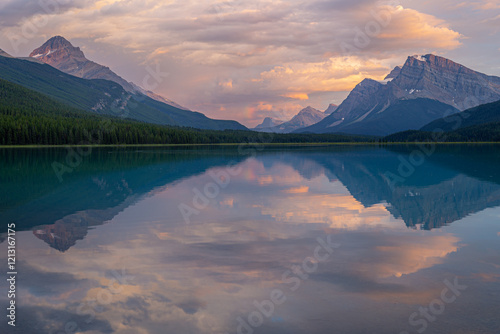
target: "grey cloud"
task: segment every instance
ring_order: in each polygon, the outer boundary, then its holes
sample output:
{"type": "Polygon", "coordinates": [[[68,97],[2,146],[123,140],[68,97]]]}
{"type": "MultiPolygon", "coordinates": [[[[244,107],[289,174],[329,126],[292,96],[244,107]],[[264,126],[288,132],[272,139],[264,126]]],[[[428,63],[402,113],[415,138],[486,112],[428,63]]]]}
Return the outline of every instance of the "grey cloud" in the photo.
{"type": "Polygon", "coordinates": [[[60,272],[49,272],[35,268],[24,261],[20,261],[19,266],[24,274],[19,277],[19,281],[20,285],[26,287],[30,293],[36,296],[55,296],[63,294],[68,291],[76,288],[80,289],[85,293],[91,286],[93,282],[87,279],[78,279],[73,274],[60,272]]]}
{"type": "Polygon", "coordinates": [[[4,333],[21,334],[52,334],[61,332],[65,333],[65,325],[75,323],[83,333],[91,331],[106,334],[114,332],[111,325],[107,320],[95,319],[88,324],[88,315],[80,315],[64,310],[53,308],[49,306],[19,306],[17,313],[18,319],[23,319],[17,321],[15,327],[7,325],[7,321],[0,322],[0,332],[4,333]]]}
{"type": "Polygon", "coordinates": [[[42,15],[47,14],[61,14],[75,8],[83,8],[93,2],[93,0],[44,0],[39,1],[27,0],[10,0],[0,8],[0,26],[5,27],[15,26],[21,23],[25,19],[38,14],[42,15]]]}
{"type": "Polygon", "coordinates": [[[307,5],[306,8],[313,11],[317,11],[322,13],[329,12],[331,15],[331,12],[342,12],[348,10],[358,9],[369,5],[373,5],[382,1],[378,0],[322,0],[320,1],[315,1],[307,5]]]}

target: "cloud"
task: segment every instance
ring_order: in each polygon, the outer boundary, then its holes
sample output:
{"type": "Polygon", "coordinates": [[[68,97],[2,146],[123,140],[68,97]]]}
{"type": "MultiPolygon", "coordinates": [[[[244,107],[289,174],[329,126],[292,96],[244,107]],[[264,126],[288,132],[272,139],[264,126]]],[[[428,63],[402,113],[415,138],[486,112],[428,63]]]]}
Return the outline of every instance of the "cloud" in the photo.
{"type": "MultiPolygon", "coordinates": [[[[462,35],[454,30],[443,20],[416,10],[372,0],[346,1],[316,1],[308,4],[298,0],[286,1],[257,0],[221,1],[212,0],[201,3],[193,0],[160,2],[151,0],[103,1],[82,0],[60,8],[55,14],[46,15],[47,24],[40,28],[38,35],[46,36],[61,35],[78,41],[85,51],[95,54],[100,62],[109,65],[115,64],[116,55],[102,51],[111,50],[123,53],[122,77],[141,83],[145,74],[133,68],[140,64],[158,61],[171,73],[170,79],[159,88],[159,92],[179,103],[217,118],[226,117],[248,122],[259,122],[256,115],[249,116],[245,111],[260,102],[272,104],[274,110],[282,110],[288,115],[308,103],[319,109],[326,108],[335,95],[339,98],[366,77],[380,78],[412,53],[441,52],[459,47],[462,35]],[[292,98],[297,103],[289,105],[292,98]]],[[[21,33],[23,22],[19,21],[21,13],[29,20],[36,15],[44,14],[43,10],[26,1],[10,1],[3,7],[0,16],[11,21],[0,26],[6,35],[21,33]]],[[[25,46],[27,52],[37,46],[34,42],[25,46]]]]}

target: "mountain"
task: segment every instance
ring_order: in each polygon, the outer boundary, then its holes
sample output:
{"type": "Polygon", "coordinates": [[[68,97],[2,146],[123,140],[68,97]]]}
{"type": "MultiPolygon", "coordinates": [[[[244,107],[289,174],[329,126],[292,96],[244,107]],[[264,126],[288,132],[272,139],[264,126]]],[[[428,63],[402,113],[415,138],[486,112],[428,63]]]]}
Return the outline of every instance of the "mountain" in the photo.
{"type": "Polygon", "coordinates": [[[436,129],[441,129],[445,131],[450,131],[472,126],[495,122],[500,122],[500,100],[495,102],[478,106],[467,110],[457,115],[448,116],[448,117],[436,120],[421,128],[422,131],[432,131],[436,129]],[[459,119],[460,123],[456,123],[459,119]]]}
{"type": "Polygon", "coordinates": [[[325,115],[329,115],[336,111],[338,109],[338,105],[334,104],[330,104],[328,108],[326,109],[324,113],[325,115]]]}
{"type": "Polygon", "coordinates": [[[115,73],[108,67],[96,63],[87,59],[79,47],[75,47],[67,40],[59,35],[51,38],[40,47],[32,51],[29,57],[50,65],[65,73],[86,79],[102,79],[112,81],[121,85],[127,92],[136,94],[141,93],[153,99],[170,105],[180,109],[186,109],[176,103],[153,92],[147,91],[133,83],[127,81],[115,73]]]}
{"type": "Polygon", "coordinates": [[[402,129],[417,129],[421,126],[445,115],[452,114],[460,111],[448,105],[435,100],[427,99],[422,99],[412,100],[397,100],[380,114],[376,114],[362,122],[354,122],[343,128],[342,132],[353,133],[362,133],[366,135],[378,136],[382,134],[390,134],[398,132],[402,129]]]}
{"type": "Polygon", "coordinates": [[[318,122],[325,118],[326,114],[309,106],[300,111],[300,112],[289,121],[273,127],[259,128],[254,130],[266,132],[285,133],[290,133],[296,130],[309,126],[318,122]]]}
{"type": "Polygon", "coordinates": [[[436,120],[422,127],[420,131],[406,131],[393,134],[383,138],[383,141],[392,142],[416,142],[433,141],[437,139],[440,141],[455,142],[500,142],[500,101],[482,105],[469,109],[458,114],[436,120]],[[432,133],[437,130],[446,132],[438,137],[432,133]]]}
{"type": "Polygon", "coordinates": [[[342,133],[380,135],[387,135],[394,132],[409,130],[417,130],[429,122],[429,117],[441,118],[447,115],[486,103],[492,102],[500,99],[500,78],[479,73],[445,58],[429,54],[424,56],[409,56],[402,69],[395,68],[382,83],[368,78],[359,83],[336,111],[317,124],[300,130],[300,132],[327,133],[342,133]],[[409,113],[417,111],[425,118],[415,114],[414,121],[410,124],[401,120],[409,117],[409,113]],[[383,122],[384,126],[377,129],[373,128],[374,122],[383,122]],[[404,103],[400,101],[409,101],[404,103]]]}
{"type": "Polygon", "coordinates": [[[1,49],[0,50],[0,56],[11,58],[13,58],[12,56],[1,49]]]}
{"type": "Polygon", "coordinates": [[[386,80],[391,80],[396,78],[401,72],[402,68],[401,66],[397,66],[383,79],[386,80]]]}
{"type": "Polygon", "coordinates": [[[382,142],[405,143],[439,142],[454,143],[500,143],[500,122],[492,122],[488,123],[475,125],[448,132],[440,133],[439,136],[432,132],[416,130],[410,130],[392,134],[381,139],[382,142]]]}
{"type": "Polygon", "coordinates": [[[0,57],[0,78],[35,91],[77,109],[96,114],[115,116],[119,116],[148,123],[177,126],[191,127],[203,129],[218,130],[232,129],[245,130],[246,128],[237,122],[216,120],[211,119],[200,113],[180,109],[152,99],[144,95],[131,93],[124,90],[122,86],[112,81],[97,79],[83,79],[64,73],[49,65],[15,58],[0,57]]]}
{"type": "Polygon", "coordinates": [[[266,117],[261,124],[258,125],[254,128],[255,130],[269,128],[274,127],[280,125],[285,122],[274,118],[268,117],[266,117]]]}

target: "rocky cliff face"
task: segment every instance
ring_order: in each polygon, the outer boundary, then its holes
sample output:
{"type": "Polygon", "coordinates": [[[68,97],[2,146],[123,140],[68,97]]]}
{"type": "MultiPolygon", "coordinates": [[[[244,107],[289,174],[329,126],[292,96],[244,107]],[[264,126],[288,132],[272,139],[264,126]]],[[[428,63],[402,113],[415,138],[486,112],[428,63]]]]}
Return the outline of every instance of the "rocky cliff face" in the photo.
{"type": "Polygon", "coordinates": [[[108,67],[96,63],[87,59],[79,47],[74,47],[71,43],[61,36],[55,36],[50,39],[41,46],[33,51],[29,56],[31,58],[53,66],[61,71],[74,76],[86,79],[102,79],[112,81],[121,85],[127,92],[136,94],[138,93],[143,94],[153,99],[181,109],[188,110],[187,108],[182,107],[176,103],[153,92],[146,90],[131,82],[127,81],[115,73],[108,67]]]}
{"type": "Polygon", "coordinates": [[[391,83],[389,87],[398,92],[399,98],[430,98],[450,105],[462,111],[469,108],[479,105],[500,100],[500,78],[479,73],[445,58],[432,55],[414,56],[408,58],[400,73],[391,83]]]}

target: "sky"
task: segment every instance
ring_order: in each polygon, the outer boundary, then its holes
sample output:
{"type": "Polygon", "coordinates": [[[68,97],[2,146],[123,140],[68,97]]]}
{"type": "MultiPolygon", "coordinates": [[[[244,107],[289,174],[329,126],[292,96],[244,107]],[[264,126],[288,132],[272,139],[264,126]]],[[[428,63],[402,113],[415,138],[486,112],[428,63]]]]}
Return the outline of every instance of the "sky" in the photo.
{"type": "Polygon", "coordinates": [[[324,111],[330,103],[340,104],[354,86],[365,78],[381,80],[397,65],[403,65],[409,55],[431,53],[443,56],[483,73],[500,76],[500,0],[452,1],[401,0],[294,0],[284,1],[262,0],[211,0],[201,1],[179,0],[1,0],[0,5],[0,48],[15,56],[26,56],[52,36],[61,35],[83,50],[87,58],[107,66],[127,80],[142,85],[152,68],[162,73],[154,91],[188,108],[218,119],[234,119],[247,126],[257,126],[266,116],[288,120],[307,105],[324,111]]]}

